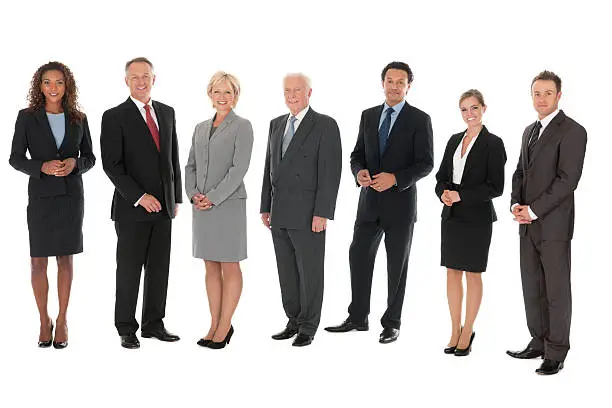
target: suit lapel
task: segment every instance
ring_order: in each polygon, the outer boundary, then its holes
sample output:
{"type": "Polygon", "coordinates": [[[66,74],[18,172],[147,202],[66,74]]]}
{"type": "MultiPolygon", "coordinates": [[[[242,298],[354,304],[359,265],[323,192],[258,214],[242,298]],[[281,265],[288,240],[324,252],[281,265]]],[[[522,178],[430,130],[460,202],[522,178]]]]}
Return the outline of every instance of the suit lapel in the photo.
{"type": "Polygon", "coordinates": [[[454,136],[455,139],[453,141],[451,146],[452,148],[450,151],[450,156],[446,159],[450,162],[447,167],[448,169],[448,179],[452,182],[453,178],[454,166],[454,157],[456,150],[461,142],[463,138],[463,136],[465,132],[464,132],[454,136]]]}
{"type": "Polygon", "coordinates": [[[370,135],[369,142],[372,148],[375,153],[375,158],[376,162],[374,168],[379,168],[381,156],[380,157],[379,134],[379,126],[380,120],[384,106],[384,104],[379,106],[373,110],[373,116],[371,119],[371,125],[373,128],[368,134],[370,135]]]}
{"type": "Polygon", "coordinates": [[[563,111],[561,110],[546,127],[542,133],[538,140],[535,144],[533,151],[529,159],[528,167],[529,166],[533,165],[534,160],[540,151],[549,143],[553,140],[555,133],[557,133],[558,128],[565,118],[563,111]]]}
{"type": "Polygon", "coordinates": [[[70,118],[68,112],[65,112],[65,134],[61,144],[59,148],[58,149],[61,153],[67,144],[76,133],[74,127],[78,125],[76,124],[71,123],[70,118]]]}
{"type": "MultiPolygon", "coordinates": [[[[385,153],[383,153],[383,158],[386,151],[388,151],[394,140],[402,136],[397,136],[401,133],[400,129],[403,127],[405,120],[408,115],[409,103],[405,102],[394,123],[392,128],[391,128],[387,142],[385,153]]],[[[382,112],[382,106],[381,108],[381,114],[382,112]]],[[[378,138],[378,131],[377,136],[378,138]]]]}
{"type": "MultiPolygon", "coordinates": [[[[143,142],[151,148],[156,152],[158,152],[147,124],[142,115],[137,105],[136,105],[129,96],[126,102],[129,113],[132,117],[135,127],[140,130],[140,132],[143,137],[143,142]]],[[[158,108],[155,113],[158,120],[158,128],[161,128],[162,122],[160,122],[161,118],[161,113],[158,108]]],[[[160,152],[162,148],[162,134],[161,129],[159,130],[160,136],[160,152]]],[[[153,101],[154,110],[157,102],[153,101]]]]}
{"type": "MultiPolygon", "coordinates": [[[[210,138],[210,142],[211,141],[219,135],[222,134],[233,121],[234,120],[236,115],[233,110],[231,110],[224,119],[222,123],[218,126],[214,133],[210,138]]],[[[211,123],[211,128],[214,122],[214,117],[211,123]]],[[[210,133],[210,128],[209,131],[210,133]]]]}
{"type": "MultiPolygon", "coordinates": [[[[472,147],[466,159],[464,170],[462,177],[461,184],[466,178],[466,176],[470,171],[474,165],[480,155],[485,149],[487,142],[486,138],[488,134],[488,131],[484,125],[483,126],[472,147]]],[[[459,139],[462,140],[462,138],[459,139]]]]}
{"type": "Polygon", "coordinates": [[[295,154],[306,139],[310,132],[314,124],[314,119],[315,113],[312,108],[309,108],[307,112],[295,133],[286,151],[284,156],[281,161],[281,165],[284,161],[290,162],[295,154]]]}
{"type": "Polygon", "coordinates": [[[44,107],[35,112],[35,116],[38,122],[40,127],[43,131],[45,133],[44,138],[50,144],[53,151],[58,151],[58,148],[50,126],[49,121],[46,114],[45,108],[44,107]]]}

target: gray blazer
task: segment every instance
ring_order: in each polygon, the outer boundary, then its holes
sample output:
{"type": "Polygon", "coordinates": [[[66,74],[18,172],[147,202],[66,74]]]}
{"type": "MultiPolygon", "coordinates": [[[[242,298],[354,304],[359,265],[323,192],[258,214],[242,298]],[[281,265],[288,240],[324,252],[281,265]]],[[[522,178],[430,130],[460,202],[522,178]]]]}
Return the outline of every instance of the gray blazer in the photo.
{"type": "Polygon", "coordinates": [[[289,114],[285,114],[271,121],[262,187],[260,213],[271,213],[271,225],[276,228],[299,229],[311,229],[313,215],[333,220],[340,179],[342,158],[340,135],[338,125],[333,118],[316,112],[310,107],[287,149],[285,155],[281,159],[281,147],[289,114]]]}
{"type": "Polygon", "coordinates": [[[213,118],[198,124],[194,131],[188,162],[185,168],[185,188],[190,201],[196,193],[204,194],[216,206],[228,199],[246,199],[247,195],[243,180],[249,166],[253,143],[253,130],[250,122],[231,111],[209,139],[213,118]]]}
{"type": "MultiPolygon", "coordinates": [[[[581,176],[587,141],[587,134],[586,129],[570,118],[561,110],[545,129],[537,142],[530,158],[527,154],[529,139],[534,123],[528,126],[524,131],[520,156],[517,167],[512,179],[512,185],[511,206],[517,203],[528,205],[538,217],[536,222],[542,225],[542,239],[549,240],[569,240],[573,237],[574,217],[574,192],[581,176]]],[[[519,225],[519,234],[526,235],[526,225],[519,225]]]]}

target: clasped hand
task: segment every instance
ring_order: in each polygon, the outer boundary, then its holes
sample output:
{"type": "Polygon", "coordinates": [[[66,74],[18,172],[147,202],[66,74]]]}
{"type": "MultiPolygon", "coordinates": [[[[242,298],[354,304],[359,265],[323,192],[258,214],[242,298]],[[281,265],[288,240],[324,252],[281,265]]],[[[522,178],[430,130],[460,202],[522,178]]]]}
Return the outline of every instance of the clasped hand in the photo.
{"type": "Polygon", "coordinates": [[[357,181],[361,187],[370,187],[379,192],[385,191],[387,190],[396,184],[396,178],[394,174],[390,173],[382,172],[375,175],[372,177],[367,169],[362,169],[357,174],[357,181]]]}
{"type": "Polygon", "coordinates": [[[51,176],[64,177],[70,174],[74,169],[76,165],[76,160],[73,158],[68,158],[63,160],[53,160],[45,162],[42,165],[41,170],[43,173],[51,176]]]}
{"type": "Polygon", "coordinates": [[[456,202],[462,201],[461,200],[461,198],[458,192],[453,190],[444,190],[443,193],[440,198],[441,198],[442,202],[447,206],[451,206],[456,202]]]}
{"type": "Polygon", "coordinates": [[[519,223],[520,224],[531,224],[533,220],[532,219],[529,213],[528,206],[529,205],[519,205],[521,204],[514,206],[513,210],[512,208],[512,213],[514,217],[513,219],[519,223]]]}
{"type": "Polygon", "coordinates": [[[198,193],[194,195],[192,199],[194,206],[197,210],[207,210],[213,207],[214,205],[206,196],[200,193],[198,193]]]}

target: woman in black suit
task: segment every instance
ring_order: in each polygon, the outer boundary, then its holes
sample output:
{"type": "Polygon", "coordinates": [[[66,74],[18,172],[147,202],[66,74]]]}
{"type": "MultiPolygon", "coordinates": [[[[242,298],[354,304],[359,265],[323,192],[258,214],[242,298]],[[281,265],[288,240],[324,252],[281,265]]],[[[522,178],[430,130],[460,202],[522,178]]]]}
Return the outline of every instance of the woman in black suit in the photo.
{"type": "Polygon", "coordinates": [[[486,109],[483,96],[479,91],[473,89],[464,93],[460,98],[459,105],[463,119],[467,125],[467,130],[453,135],[448,142],[437,176],[436,194],[443,203],[441,230],[441,265],[447,267],[447,293],[452,325],[452,336],[444,353],[464,356],[469,354],[475,334],[473,327],[482,298],[482,286],[481,273],[486,270],[488,255],[492,232],[492,224],[497,218],[491,199],[500,196],[503,191],[506,156],[503,142],[500,138],[489,132],[482,122],[482,117],[486,109]],[[464,270],[466,274],[467,288],[465,324],[461,327],[463,289],[462,280],[464,270]]]}
{"type": "Polygon", "coordinates": [[[73,254],[82,252],[82,226],[84,210],[83,186],[81,175],[95,165],[95,157],[92,151],[92,144],[86,117],[79,109],[77,101],[77,87],[71,71],[63,63],[50,62],[38,68],[33,77],[28,97],[29,107],[20,111],[17,118],[9,163],[16,169],[29,175],[27,218],[29,233],[31,264],[31,280],[40,318],[39,347],[65,348],[68,343],[66,316],[73,274],[73,254]],[[49,256],[55,256],[58,264],[58,286],[59,312],[55,324],[55,336],[53,336],[53,320],[48,316],[47,305],[48,291],[47,268],[49,256]],[[26,157],[27,150],[30,157],[26,157]]]}

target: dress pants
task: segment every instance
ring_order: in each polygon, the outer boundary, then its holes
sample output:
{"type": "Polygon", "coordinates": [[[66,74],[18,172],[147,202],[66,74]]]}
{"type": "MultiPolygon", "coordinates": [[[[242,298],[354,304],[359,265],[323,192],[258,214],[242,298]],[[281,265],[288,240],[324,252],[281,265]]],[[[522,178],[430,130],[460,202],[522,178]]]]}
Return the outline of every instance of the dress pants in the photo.
{"type": "Polygon", "coordinates": [[[414,227],[414,222],[394,222],[390,220],[382,220],[380,218],[375,221],[355,220],[354,233],[349,252],[349,258],[351,277],[352,301],[349,307],[349,318],[354,322],[363,322],[367,317],[370,311],[370,301],[373,272],[376,254],[384,232],[387,257],[387,281],[388,287],[387,308],[381,319],[381,323],[384,328],[392,328],[399,329],[401,324],[401,315],[405,291],[408,263],[414,227]]]}
{"type": "Polygon", "coordinates": [[[280,229],[272,227],[272,234],[276,257],[283,305],[286,315],[289,320],[287,327],[293,329],[297,329],[300,334],[314,336],[319,325],[323,298],[324,276],[325,231],[316,233],[309,230],[287,229],[280,229]]]}
{"type": "Polygon", "coordinates": [[[142,331],[153,331],[163,327],[163,320],[165,313],[170,257],[172,219],[166,218],[161,218],[152,222],[122,221],[115,221],[115,228],[118,236],[116,259],[117,264],[116,281],[115,325],[120,335],[125,335],[135,333],[139,326],[135,316],[142,269],[144,265],[144,281],[142,311],[142,331]]]}
{"type": "Polygon", "coordinates": [[[536,221],[527,226],[527,234],[520,237],[520,262],[522,283],[527,322],[532,339],[529,346],[537,350],[545,351],[545,358],[563,362],[569,349],[569,337],[571,318],[571,286],[570,279],[571,255],[571,246],[569,240],[542,240],[541,225],[536,221]]]}

